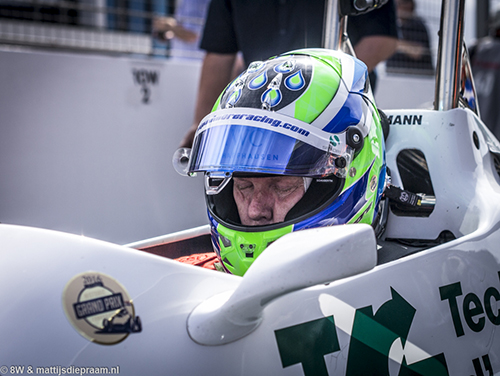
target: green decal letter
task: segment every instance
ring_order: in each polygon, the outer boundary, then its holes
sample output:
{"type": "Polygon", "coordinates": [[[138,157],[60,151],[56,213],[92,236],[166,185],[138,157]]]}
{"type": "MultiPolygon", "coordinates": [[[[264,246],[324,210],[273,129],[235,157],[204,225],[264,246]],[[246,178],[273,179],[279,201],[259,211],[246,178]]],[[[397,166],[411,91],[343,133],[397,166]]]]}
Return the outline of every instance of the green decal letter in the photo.
{"type": "Polygon", "coordinates": [[[495,325],[500,325],[500,310],[497,309],[496,316],[492,309],[491,298],[493,297],[497,303],[498,302],[500,301],[500,294],[497,289],[493,288],[495,287],[489,287],[485,292],[484,296],[485,310],[490,321],[495,325]]]}
{"type": "Polygon", "coordinates": [[[414,376],[418,375],[447,376],[449,375],[445,358],[444,353],[442,353],[435,356],[407,365],[405,356],[403,359],[403,362],[398,376],[414,376]]]}
{"type": "Polygon", "coordinates": [[[457,302],[456,297],[462,295],[462,291],[460,282],[440,287],[439,289],[441,298],[441,300],[449,300],[449,305],[452,318],[457,338],[458,337],[463,336],[464,332],[462,324],[460,318],[458,306],[457,302]]]}
{"type": "Polygon", "coordinates": [[[370,306],[356,310],[350,344],[346,376],[355,375],[367,375],[372,374],[373,370],[377,370],[377,374],[385,375],[389,374],[388,365],[388,358],[390,347],[397,338],[401,338],[404,347],[408,333],[416,311],[412,306],[393,289],[391,288],[392,299],[382,305],[374,316],[373,313],[373,308],[370,306]]]}
{"type": "Polygon", "coordinates": [[[470,329],[475,332],[479,332],[484,329],[485,323],[485,316],[478,317],[477,322],[474,321],[474,316],[484,315],[484,310],[482,306],[481,302],[478,296],[472,293],[470,293],[465,296],[463,303],[463,312],[465,320],[470,329]]]}
{"type": "Polygon", "coordinates": [[[340,350],[336,329],[333,316],[331,317],[323,318],[275,331],[276,339],[283,367],[287,367],[296,364],[302,364],[303,369],[305,376],[327,376],[328,374],[324,358],[324,355],[335,352],[340,350]]]}

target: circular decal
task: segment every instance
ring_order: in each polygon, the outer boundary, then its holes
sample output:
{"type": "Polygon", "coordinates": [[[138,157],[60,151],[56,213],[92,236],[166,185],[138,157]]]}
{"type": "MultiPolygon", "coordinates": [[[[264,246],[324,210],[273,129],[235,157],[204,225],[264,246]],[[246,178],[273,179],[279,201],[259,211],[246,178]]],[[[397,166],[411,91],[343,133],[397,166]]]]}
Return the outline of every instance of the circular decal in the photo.
{"type": "Polygon", "coordinates": [[[402,193],[401,191],[400,197],[400,201],[405,203],[408,202],[410,197],[409,197],[408,193],[403,191],[402,193]]]}
{"type": "Polygon", "coordinates": [[[120,283],[109,276],[98,272],[85,272],[74,277],[68,282],[63,292],[63,305],[67,318],[75,329],[85,338],[96,343],[109,345],[121,342],[130,334],[143,331],[140,318],[135,316],[134,306],[128,293],[120,283]]]}

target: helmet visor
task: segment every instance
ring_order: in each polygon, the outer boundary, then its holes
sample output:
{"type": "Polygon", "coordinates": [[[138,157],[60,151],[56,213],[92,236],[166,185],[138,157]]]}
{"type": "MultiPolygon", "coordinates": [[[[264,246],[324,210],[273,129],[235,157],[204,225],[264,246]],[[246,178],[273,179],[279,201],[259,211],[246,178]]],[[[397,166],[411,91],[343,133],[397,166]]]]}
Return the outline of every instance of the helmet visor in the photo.
{"type": "Polygon", "coordinates": [[[318,129],[304,122],[277,113],[263,110],[246,108],[222,110],[210,114],[201,122],[196,135],[189,160],[188,174],[198,171],[213,172],[236,172],[276,174],[317,177],[333,174],[344,178],[355,151],[345,143],[346,133],[332,134],[318,129]]]}

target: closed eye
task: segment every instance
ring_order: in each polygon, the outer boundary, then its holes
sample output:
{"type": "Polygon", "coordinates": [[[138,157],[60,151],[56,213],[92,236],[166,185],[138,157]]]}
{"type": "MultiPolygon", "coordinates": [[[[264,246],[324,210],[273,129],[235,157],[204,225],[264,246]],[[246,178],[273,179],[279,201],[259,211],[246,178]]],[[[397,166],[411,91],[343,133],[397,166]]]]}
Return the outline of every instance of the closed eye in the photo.
{"type": "Polygon", "coordinates": [[[284,195],[289,194],[293,192],[299,187],[295,185],[293,186],[286,186],[284,187],[276,186],[275,189],[278,193],[284,195]]]}
{"type": "Polygon", "coordinates": [[[253,187],[253,184],[249,182],[240,182],[242,183],[235,184],[236,188],[241,191],[243,190],[247,190],[253,187]]]}

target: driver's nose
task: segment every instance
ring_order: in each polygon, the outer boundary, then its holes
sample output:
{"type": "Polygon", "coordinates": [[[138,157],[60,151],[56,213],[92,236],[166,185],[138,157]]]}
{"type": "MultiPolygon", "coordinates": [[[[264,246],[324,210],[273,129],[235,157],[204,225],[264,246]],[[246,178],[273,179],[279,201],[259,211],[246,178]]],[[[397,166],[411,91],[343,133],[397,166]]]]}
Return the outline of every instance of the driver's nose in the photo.
{"type": "Polygon", "coordinates": [[[251,220],[255,222],[254,225],[260,225],[271,224],[273,220],[273,197],[269,193],[262,189],[256,189],[253,195],[249,204],[248,211],[248,215],[251,220]]]}

